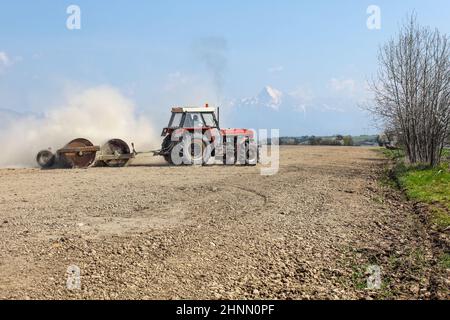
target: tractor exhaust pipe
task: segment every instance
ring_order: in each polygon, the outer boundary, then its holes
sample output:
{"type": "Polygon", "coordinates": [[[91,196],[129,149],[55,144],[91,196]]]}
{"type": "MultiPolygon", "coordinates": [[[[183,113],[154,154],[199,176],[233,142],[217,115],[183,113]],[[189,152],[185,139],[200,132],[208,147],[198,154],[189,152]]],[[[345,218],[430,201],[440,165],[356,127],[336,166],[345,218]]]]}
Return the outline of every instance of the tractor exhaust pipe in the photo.
{"type": "Polygon", "coordinates": [[[217,107],[217,120],[219,128],[220,128],[220,107],[217,107]]]}

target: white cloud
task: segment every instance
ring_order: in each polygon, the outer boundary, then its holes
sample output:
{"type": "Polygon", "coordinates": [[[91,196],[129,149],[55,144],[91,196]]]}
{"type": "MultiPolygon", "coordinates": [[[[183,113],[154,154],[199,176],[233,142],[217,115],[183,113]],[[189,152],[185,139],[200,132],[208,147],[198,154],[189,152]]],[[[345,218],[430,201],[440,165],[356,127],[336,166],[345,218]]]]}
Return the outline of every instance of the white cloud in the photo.
{"type": "Polygon", "coordinates": [[[303,104],[307,104],[311,102],[314,98],[314,95],[311,89],[303,87],[298,87],[298,88],[291,92],[290,91],[290,95],[303,104]]]}
{"type": "Polygon", "coordinates": [[[280,65],[281,66],[275,66],[268,68],[268,72],[271,73],[278,73],[283,71],[284,69],[284,67],[280,65]]]}
{"type": "Polygon", "coordinates": [[[307,106],[304,104],[301,104],[294,106],[293,109],[295,112],[303,113],[304,116],[306,116],[307,110],[307,106]]]}
{"type": "Polygon", "coordinates": [[[298,87],[298,88],[291,92],[290,93],[290,97],[294,98],[293,99],[294,107],[294,111],[302,113],[306,115],[307,111],[311,106],[311,105],[315,98],[313,93],[311,89],[303,87],[298,87]]]}
{"type": "Polygon", "coordinates": [[[11,57],[4,51],[0,51],[0,72],[4,71],[6,68],[10,67],[19,62],[23,61],[23,57],[21,56],[17,56],[11,57]]]}
{"type": "Polygon", "coordinates": [[[357,87],[355,80],[351,79],[342,79],[332,78],[330,82],[331,89],[335,92],[340,93],[344,93],[352,95],[356,93],[357,87]]]}
{"type": "Polygon", "coordinates": [[[342,113],[346,111],[342,108],[341,108],[334,106],[330,106],[329,104],[325,103],[322,104],[323,109],[321,110],[326,111],[340,112],[342,113]]]}
{"type": "Polygon", "coordinates": [[[12,63],[11,59],[9,57],[6,52],[2,51],[0,51],[0,70],[5,69],[3,68],[9,67],[12,63]]]}

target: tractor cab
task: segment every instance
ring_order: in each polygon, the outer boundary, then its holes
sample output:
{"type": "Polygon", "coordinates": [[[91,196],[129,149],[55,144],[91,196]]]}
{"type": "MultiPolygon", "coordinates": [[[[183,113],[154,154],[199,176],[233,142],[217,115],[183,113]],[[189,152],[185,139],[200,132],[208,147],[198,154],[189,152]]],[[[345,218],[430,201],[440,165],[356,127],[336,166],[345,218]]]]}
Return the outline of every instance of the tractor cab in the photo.
{"type": "Polygon", "coordinates": [[[246,129],[220,129],[219,120],[219,108],[217,108],[217,118],[216,115],[216,109],[207,105],[204,107],[178,107],[172,108],[171,117],[168,126],[163,129],[162,134],[164,138],[160,150],[155,151],[155,155],[163,156],[166,161],[171,164],[180,165],[180,159],[182,159],[182,164],[207,164],[212,157],[216,161],[228,164],[233,164],[237,162],[239,157],[240,163],[251,165],[255,165],[257,156],[256,145],[253,131],[246,129]]]}
{"type": "Polygon", "coordinates": [[[196,107],[178,107],[172,108],[172,114],[169,123],[167,127],[163,129],[162,136],[165,136],[175,130],[182,128],[190,131],[191,130],[199,129],[206,130],[214,128],[219,128],[219,124],[215,114],[216,109],[207,106],[202,108],[196,107]]]}

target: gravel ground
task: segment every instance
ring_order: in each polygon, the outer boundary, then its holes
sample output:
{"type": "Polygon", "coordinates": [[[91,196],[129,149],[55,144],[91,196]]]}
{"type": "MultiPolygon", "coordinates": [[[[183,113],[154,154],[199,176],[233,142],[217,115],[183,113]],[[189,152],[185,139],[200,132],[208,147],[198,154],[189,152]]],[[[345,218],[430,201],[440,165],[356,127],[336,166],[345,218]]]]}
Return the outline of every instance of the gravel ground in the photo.
{"type": "Polygon", "coordinates": [[[124,168],[94,168],[82,170],[1,169],[0,175],[0,299],[324,299],[410,299],[449,298],[447,290],[437,290],[433,276],[434,261],[431,238],[417,215],[396,195],[387,195],[377,180],[386,162],[377,153],[367,148],[323,147],[283,147],[281,151],[280,172],[273,176],[260,176],[260,167],[169,167],[154,161],[149,165],[124,168]],[[381,269],[382,289],[367,290],[366,285],[368,265],[378,265],[381,269]],[[78,266],[81,273],[81,289],[67,290],[68,266],[78,266]]]}

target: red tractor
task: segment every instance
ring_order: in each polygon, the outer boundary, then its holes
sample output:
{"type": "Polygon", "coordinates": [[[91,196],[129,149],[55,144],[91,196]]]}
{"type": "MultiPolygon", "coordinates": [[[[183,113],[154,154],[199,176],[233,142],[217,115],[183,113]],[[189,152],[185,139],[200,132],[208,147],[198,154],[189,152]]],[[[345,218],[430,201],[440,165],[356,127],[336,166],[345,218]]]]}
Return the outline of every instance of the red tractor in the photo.
{"type": "Polygon", "coordinates": [[[256,165],[258,151],[253,130],[244,129],[220,129],[219,122],[214,109],[207,106],[200,108],[191,107],[181,108],[173,108],[169,124],[162,132],[163,140],[161,150],[146,152],[136,152],[132,143],[132,151],[125,141],[118,139],[112,139],[102,146],[94,146],[89,140],[80,138],[72,141],[55,153],[49,150],[44,150],[38,153],[36,160],[41,168],[86,168],[92,166],[125,167],[139,154],[152,153],[159,156],[163,156],[168,163],[175,165],[191,165],[196,164],[201,165],[218,163],[232,165],[236,164],[247,165],[256,165]]]}
{"type": "Polygon", "coordinates": [[[172,108],[172,113],[171,118],[167,127],[163,129],[162,135],[164,138],[161,149],[154,154],[162,156],[168,163],[176,165],[209,164],[217,163],[228,164],[256,165],[257,161],[257,146],[253,130],[243,129],[221,129],[219,125],[218,113],[216,118],[215,109],[207,105],[204,107],[178,107],[172,108]]]}

